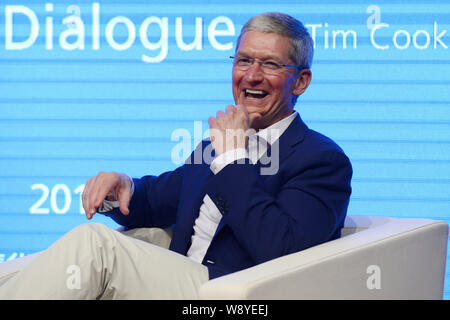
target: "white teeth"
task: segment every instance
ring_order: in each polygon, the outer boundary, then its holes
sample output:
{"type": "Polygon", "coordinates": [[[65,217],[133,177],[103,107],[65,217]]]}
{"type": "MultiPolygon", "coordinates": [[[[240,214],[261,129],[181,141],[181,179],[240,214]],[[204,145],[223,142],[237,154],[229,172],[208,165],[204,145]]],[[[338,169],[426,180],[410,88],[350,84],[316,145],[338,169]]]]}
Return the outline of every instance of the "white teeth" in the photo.
{"type": "Polygon", "coordinates": [[[249,94],[257,94],[261,95],[265,94],[265,92],[260,90],[254,90],[246,89],[246,93],[249,94]]]}

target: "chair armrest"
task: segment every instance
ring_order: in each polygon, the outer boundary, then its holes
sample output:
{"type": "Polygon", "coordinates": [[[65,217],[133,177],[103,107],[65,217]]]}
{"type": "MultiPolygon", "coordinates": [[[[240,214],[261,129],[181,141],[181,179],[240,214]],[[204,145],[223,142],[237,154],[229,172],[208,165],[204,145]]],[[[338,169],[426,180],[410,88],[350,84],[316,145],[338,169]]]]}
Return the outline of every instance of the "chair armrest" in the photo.
{"type": "Polygon", "coordinates": [[[200,299],[409,299],[442,299],[448,236],[448,226],[445,222],[423,219],[391,219],[384,223],[339,239],[269,261],[251,268],[208,281],[200,289],[200,299]],[[374,277],[378,277],[380,287],[373,286],[374,277]],[[377,276],[370,266],[376,266],[377,276]]]}

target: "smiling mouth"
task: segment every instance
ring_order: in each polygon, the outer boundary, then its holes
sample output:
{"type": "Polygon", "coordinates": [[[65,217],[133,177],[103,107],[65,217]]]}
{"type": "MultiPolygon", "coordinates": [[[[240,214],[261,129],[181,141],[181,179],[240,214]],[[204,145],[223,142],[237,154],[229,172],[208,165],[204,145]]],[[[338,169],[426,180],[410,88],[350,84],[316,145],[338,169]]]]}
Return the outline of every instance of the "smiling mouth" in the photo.
{"type": "Polygon", "coordinates": [[[268,94],[268,93],[262,90],[257,90],[245,89],[244,91],[245,97],[247,97],[261,99],[267,96],[268,94]]]}

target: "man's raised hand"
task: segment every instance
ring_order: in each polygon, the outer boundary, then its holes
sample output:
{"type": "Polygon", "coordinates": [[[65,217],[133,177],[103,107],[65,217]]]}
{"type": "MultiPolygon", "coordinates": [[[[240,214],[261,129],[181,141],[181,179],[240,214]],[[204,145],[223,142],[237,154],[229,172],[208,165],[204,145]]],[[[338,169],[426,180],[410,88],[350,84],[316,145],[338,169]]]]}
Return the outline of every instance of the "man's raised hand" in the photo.
{"type": "Polygon", "coordinates": [[[210,127],[211,140],[214,148],[217,154],[221,154],[227,151],[238,148],[245,148],[247,141],[247,131],[249,128],[249,116],[245,108],[241,106],[237,106],[229,105],[224,112],[220,110],[217,112],[216,117],[210,117],[208,120],[210,127]]]}

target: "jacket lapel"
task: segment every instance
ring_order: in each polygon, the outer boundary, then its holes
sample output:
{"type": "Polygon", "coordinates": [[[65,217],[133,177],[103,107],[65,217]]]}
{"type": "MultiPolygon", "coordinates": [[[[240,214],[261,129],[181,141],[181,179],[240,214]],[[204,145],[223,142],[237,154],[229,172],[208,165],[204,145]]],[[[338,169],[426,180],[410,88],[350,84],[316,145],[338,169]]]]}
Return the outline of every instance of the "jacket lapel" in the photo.
{"type": "Polygon", "coordinates": [[[265,154],[258,160],[257,165],[260,169],[261,174],[263,178],[277,173],[278,172],[264,171],[264,170],[271,166],[276,166],[277,170],[281,167],[284,160],[288,158],[292,153],[294,151],[294,147],[303,141],[305,135],[308,128],[301,118],[299,114],[297,115],[286,130],[274,144],[269,146],[265,154]],[[275,160],[276,164],[273,163],[275,160]]]}
{"type": "Polygon", "coordinates": [[[303,141],[305,135],[308,128],[301,118],[299,114],[297,116],[278,140],[279,150],[279,157],[280,165],[283,161],[283,160],[290,156],[293,151],[295,146],[303,141]]]}

